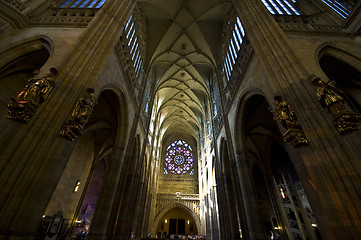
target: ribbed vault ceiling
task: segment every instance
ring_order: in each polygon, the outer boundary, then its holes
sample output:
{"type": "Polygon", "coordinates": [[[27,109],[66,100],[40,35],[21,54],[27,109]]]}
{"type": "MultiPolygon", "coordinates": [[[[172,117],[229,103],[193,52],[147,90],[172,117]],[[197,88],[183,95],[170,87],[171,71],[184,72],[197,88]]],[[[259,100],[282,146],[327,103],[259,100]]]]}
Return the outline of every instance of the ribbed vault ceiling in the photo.
{"type": "Polygon", "coordinates": [[[208,87],[210,78],[216,65],[216,61],[220,45],[221,25],[229,8],[229,1],[215,0],[147,0],[139,3],[146,17],[147,25],[147,60],[156,82],[156,87],[155,108],[162,134],[188,134],[195,137],[201,128],[201,119],[205,120],[206,108],[210,93],[208,87]]]}

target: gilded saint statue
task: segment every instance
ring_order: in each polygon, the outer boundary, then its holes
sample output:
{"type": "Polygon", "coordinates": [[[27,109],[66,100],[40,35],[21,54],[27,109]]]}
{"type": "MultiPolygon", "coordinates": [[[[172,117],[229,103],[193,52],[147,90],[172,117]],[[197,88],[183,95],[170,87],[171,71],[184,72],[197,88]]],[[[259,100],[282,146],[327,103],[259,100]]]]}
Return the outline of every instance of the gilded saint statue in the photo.
{"type": "Polygon", "coordinates": [[[27,123],[33,115],[37,107],[40,103],[44,102],[53,88],[54,84],[54,79],[53,81],[54,73],[47,73],[41,78],[37,77],[38,71],[35,71],[32,76],[27,82],[23,90],[15,97],[11,97],[11,101],[8,105],[9,110],[8,114],[8,118],[21,121],[27,123]]]}
{"type": "Polygon", "coordinates": [[[296,147],[302,144],[308,143],[308,142],[297,119],[293,109],[292,108],[281,96],[275,96],[274,99],[275,106],[276,106],[274,111],[273,112],[274,116],[274,120],[278,120],[281,125],[287,130],[282,136],[285,142],[289,142],[292,147],[296,147]]]}
{"type": "Polygon", "coordinates": [[[343,97],[344,93],[339,89],[332,86],[330,84],[323,81],[320,78],[316,77],[311,81],[317,88],[316,93],[319,100],[322,106],[328,109],[329,113],[333,116],[333,122],[338,131],[343,134],[344,133],[355,130],[359,130],[359,122],[361,118],[359,114],[353,112],[347,109],[347,106],[343,97]]]}
{"type": "Polygon", "coordinates": [[[274,113],[274,120],[278,120],[282,126],[286,129],[301,129],[300,125],[293,110],[289,104],[287,102],[283,101],[281,96],[277,96],[275,97],[274,98],[276,107],[274,113]]]}
{"type": "Polygon", "coordinates": [[[84,125],[87,121],[92,111],[95,101],[94,90],[90,88],[88,88],[84,96],[80,98],[75,107],[72,113],[70,121],[75,122],[81,125],[84,125]]]}
{"type": "Polygon", "coordinates": [[[344,103],[345,103],[344,99],[343,99],[342,95],[344,95],[342,91],[336,88],[335,88],[329,84],[324,82],[319,78],[313,78],[312,83],[318,87],[316,91],[319,99],[323,107],[327,108],[332,115],[335,116],[347,112],[347,110],[344,103]]]}
{"type": "Polygon", "coordinates": [[[94,93],[94,89],[90,88],[87,88],[85,93],[77,102],[72,112],[70,119],[65,123],[64,124],[62,129],[58,135],[63,136],[73,141],[79,137],[82,133],[84,126],[87,122],[92,112],[94,106],[96,102],[94,93]]]}

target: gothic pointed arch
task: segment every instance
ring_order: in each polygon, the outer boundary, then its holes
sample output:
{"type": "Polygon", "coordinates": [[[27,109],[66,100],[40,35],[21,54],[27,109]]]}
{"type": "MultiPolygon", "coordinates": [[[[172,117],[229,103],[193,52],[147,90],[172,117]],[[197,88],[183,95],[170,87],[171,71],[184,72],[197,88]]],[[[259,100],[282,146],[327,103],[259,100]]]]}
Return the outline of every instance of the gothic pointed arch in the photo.
{"type": "Polygon", "coordinates": [[[361,113],[361,59],[348,51],[347,50],[330,45],[326,45],[321,48],[318,53],[318,63],[320,67],[327,77],[328,78],[323,80],[328,83],[344,92],[343,97],[345,101],[352,111],[356,112],[361,113]]]}
{"type": "Polygon", "coordinates": [[[199,218],[195,212],[193,211],[187,206],[181,203],[178,202],[167,205],[159,214],[158,214],[154,221],[154,225],[153,223],[152,227],[153,228],[151,232],[156,232],[156,229],[158,225],[162,219],[165,214],[174,209],[179,208],[188,213],[192,218],[192,219],[196,225],[197,231],[199,232],[201,228],[201,223],[199,218]]]}

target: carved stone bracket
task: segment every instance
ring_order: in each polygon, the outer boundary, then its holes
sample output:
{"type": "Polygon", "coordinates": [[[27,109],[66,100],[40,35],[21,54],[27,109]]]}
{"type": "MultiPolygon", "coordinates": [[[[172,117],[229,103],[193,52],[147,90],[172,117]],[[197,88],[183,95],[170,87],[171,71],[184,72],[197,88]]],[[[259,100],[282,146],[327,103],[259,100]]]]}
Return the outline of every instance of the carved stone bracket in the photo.
{"type": "Polygon", "coordinates": [[[286,131],[287,132],[283,134],[282,137],[284,141],[289,143],[293,148],[298,146],[302,144],[307,144],[308,142],[308,141],[305,136],[302,130],[298,129],[290,129],[286,131]]]}
{"type": "Polygon", "coordinates": [[[56,73],[54,70],[52,73],[47,73],[44,77],[40,78],[37,77],[37,72],[34,72],[34,76],[28,80],[27,84],[21,92],[15,97],[11,97],[11,100],[8,105],[9,110],[7,118],[23,122],[28,123],[31,118],[35,113],[36,109],[38,105],[45,101],[48,96],[53,88],[54,84],[54,80],[53,79],[56,73]]]}
{"type": "Polygon", "coordinates": [[[333,122],[336,128],[341,134],[345,134],[345,133],[357,130],[360,130],[359,125],[359,124],[361,120],[361,116],[355,113],[349,112],[347,113],[343,113],[336,117],[333,122]]]}
{"type": "Polygon", "coordinates": [[[5,2],[6,2],[14,7],[20,11],[23,11],[26,7],[24,3],[18,0],[5,0],[5,2]]]}
{"type": "Polygon", "coordinates": [[[90,88],[87,88],[85,93],[83,97],[80,98],[76,104],[76,105],[73,110],[70,118],[64,124],[60,132],[59,131],[59,135],[64,137],[72,141],[75,141],[78,137],[82,135],[84,127],[88,120],[96,103],[94,92],[94,89],[90,88]]]}
{"type": "Polygon", "coordinates": [[[284,141],[289,143],[293,148],[308,143],[308,141],[305,136],[301,127],[293,110],[289,104],[287,102],[283,101],[281,96],[275,96],[274,98],[276,107],[274,113],[273,111],[274,116],[274,120],[278,120],[283,127],[288,130],[283,134],[283,136],[282,137],[284,141]]]}
{"type": "Polygon", "coordinates": [[[361,115],[358,114],[347,109],[346,106],[345,101],[343,97],[344,93],[339,89],[334,87],[318,78],[319,77],[315,77],[311,80],[313,84],[318,87],[317,90],[317,95],[320,102],[323,107],[328,109],[329,113],[333,116],[333,123],[339,133],[344,134],[352,131],[359,130],[359,124],[361,120],[361,115]]]}

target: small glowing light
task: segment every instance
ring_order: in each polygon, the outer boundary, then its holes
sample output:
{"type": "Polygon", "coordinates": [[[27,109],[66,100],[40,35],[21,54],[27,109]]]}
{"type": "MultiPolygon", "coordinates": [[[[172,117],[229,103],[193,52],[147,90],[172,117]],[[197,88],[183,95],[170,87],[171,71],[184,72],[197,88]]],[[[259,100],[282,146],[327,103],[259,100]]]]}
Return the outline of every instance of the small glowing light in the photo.
{"type": "Polygon", "coordinates": [[[285,194],[283,190],[283,188],[280,188],[281,195],[284,200],[286,198],[285,194]]]}
{"type": "Polygon", "coordinates": [[[83,221],[79,220],[76,220],[75,223],[81,223],[83,221]]]}
{"type": "Polygon", "coordinates": [[[282,228],[278,226],[279,227],[274,227],[275,230],[281,230],[282,228]]]}
{"type": "Polygon", "coordinates": [[[190,224],[190,221],[188,219],[188,224],[190,224]]]}
{"type": "Polygon", "coordinates": [[[42,218],[45,218],[45,215],[42,215],[42,218]]]}
{"type": "Polygon", "coordinates": [[[75,187],[74,188],[73,192],[77,192],[79,188],[80,182],[80,181],[79,179],[76,183],[75,187]]]}
{"type": "Polygon", "coordinates": [[[317,224],[312,223],[314,224],[310,225],[313,227],[317,227],[317,224]]]}
{"type": "Polygon", "coordinates": [[[167,223],[167,219],[165,219],[165,223],[167,223]]]}

